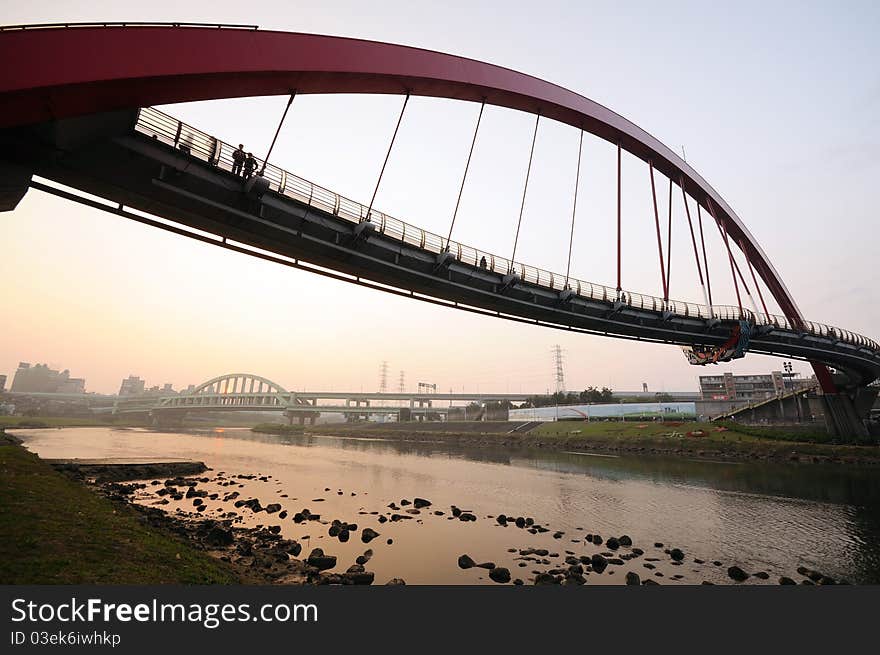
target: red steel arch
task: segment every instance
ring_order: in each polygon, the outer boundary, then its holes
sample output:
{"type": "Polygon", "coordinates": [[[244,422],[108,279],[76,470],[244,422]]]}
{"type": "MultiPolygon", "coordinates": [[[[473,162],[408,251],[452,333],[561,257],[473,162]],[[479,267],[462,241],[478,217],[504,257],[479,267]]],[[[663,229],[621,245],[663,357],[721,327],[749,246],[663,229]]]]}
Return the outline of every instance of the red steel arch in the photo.
{"type": "MultiPolygon", "coordinates": [[[[716,217],[761,276],[787,318],[798,324],[804,318],[776,270],[735,212],[699,174],[661,142],[631,122],[598,103],[555,84],[502,67],[462,57],[412,47],[355,39],[311,34],[235,29],[159,26],[115,26],[0,30],[0,59],[8,64],[0,69],[0,128],[127,108],[220,98],[305,93],[413,94],[479,102],[525,111],[581,128],[629,151],[674,181],[716,217]]],[[[824,391],[836,391],[826,366],[812,364],[824,391]]]]}

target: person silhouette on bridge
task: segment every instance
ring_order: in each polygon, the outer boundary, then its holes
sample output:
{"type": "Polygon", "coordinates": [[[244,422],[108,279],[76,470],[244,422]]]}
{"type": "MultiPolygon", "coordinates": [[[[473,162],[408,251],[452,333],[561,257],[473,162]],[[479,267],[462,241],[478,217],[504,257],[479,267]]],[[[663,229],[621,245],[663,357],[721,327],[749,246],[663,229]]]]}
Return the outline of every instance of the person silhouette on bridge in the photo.
{"type": "Polygon", "coordinates": [[[257,166],[257,162],[252,153],[248,152],[245,160],[244,161],[244,178],[249,179],[252,175],[257,166]]]}
{"type": "Polygon", "coordinates": [[[238,148],[233,152],[232,156],[233,160],[232,173],[237,176],[241,174],[245,158],[245,154],[243,150],[243,144],[239,144],[238,148]]]}
{"type": "Polygon", "coordinates": [[[478,265],[482,268],[486,269],[487,267],[487,262],[485,256],[482,256],[478,265]]]}

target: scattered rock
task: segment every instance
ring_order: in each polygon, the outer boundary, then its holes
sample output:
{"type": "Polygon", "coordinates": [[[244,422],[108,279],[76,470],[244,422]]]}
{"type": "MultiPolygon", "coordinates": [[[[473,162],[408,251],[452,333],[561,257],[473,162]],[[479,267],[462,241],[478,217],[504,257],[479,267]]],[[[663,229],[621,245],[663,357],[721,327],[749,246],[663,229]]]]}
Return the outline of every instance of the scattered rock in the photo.
{"type": "Polygon", "coordinates": [[[308,564],[320,570],[324,570],[332,568],[336,566],[336,557],[331,555],[325,555],[323,550],[320,548],[314,548],[307,559],[308,564]]]}
{"type": "Polygon", "coordinates": [[[373,539],[381,535],[379,533],[368,527],[369,528],[365,528],[362,532],[361,537],[363,543],[369,543],[373,539]]]}
{"type": "Polygon", "coordinates": [[[510,572],[507,568],[503,567],[495,567],[490,570],[489,577],[494,581],[498,583],[506,583],[510,582],[511,578],[510,572]]]}
{"type": "Polygon", "coordinates": [[[375,574],[373,572],[361,571],[359,572],[347,572],[344,577],[349,583],[356,585],[370,585],[373,583],[375,574]]]}
{"type": "Polygon", "coordinates": [[[640,585],[641,583],[640,576],[636,573],[631,571],[626,573],[626,585],[640,585]]]}
{"type": "Polygon", "coordinates": [[[534,583],[536,585],[552,585],[559,584],[561,581],[554,576],[548,573],[540,573],[535,576],[534,583]]]}
{"type": "Polygon", "coordinates": [[[476,564],[473,559],[466,554],[463,554],[458,559],[458,566],[463,569],[468,569],[473,568],[476,564]]]}
{"type": "Polygon", "coordinates": [[[730,566],[727,571],[729,577],[736,581],[740,582],[745,580],[751,576],[747,573],[738,566],[730,566]]]}

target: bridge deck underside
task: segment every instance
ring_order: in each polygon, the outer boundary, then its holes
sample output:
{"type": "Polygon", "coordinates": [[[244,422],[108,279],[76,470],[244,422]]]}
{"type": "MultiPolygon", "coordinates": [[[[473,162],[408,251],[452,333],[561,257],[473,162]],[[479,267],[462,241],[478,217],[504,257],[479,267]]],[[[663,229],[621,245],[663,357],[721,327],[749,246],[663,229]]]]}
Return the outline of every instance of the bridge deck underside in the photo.
{"type": "MultiPolygon", "coordinates": [[[[501,274],[455,261],[438,269],[436,254],[382,234],[356,239],[354,224],[335,215],[270,191],[257,201],[243,193],[241,179],[185,153],[130,131],[114,138],[99,138],[64,152],[51,142],[42,149],[34,146],[36,137],[47,141],[46,127],[0,132],[0,142],[7,157],[29,167],[42,177],[239,243],[392,287],[399,292],[423,295],[484,313],[578,331],[680,345],[720,345],[729,339],[732,324],[647,310],[614,303],[616,299],[598,300],[575,295],[562,302],[558,291],[524,282],[506,288],[501,274]]],[[[826,337],[774,328],[752,336],[749,351],[819,361],[846,371],[853,383],[864,384],[880,376],[880,353],[826,337]]]]}

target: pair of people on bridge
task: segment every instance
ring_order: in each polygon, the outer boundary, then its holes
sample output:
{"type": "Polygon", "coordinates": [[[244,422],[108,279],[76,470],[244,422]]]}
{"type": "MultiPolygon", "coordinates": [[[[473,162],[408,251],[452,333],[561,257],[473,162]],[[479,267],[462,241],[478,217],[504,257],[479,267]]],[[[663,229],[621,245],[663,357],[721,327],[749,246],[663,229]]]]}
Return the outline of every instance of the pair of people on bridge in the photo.
{"type": "Polygon", "coordinates": [[[258,163],[251,152],[245,153],[243,149],[243,144],[239,144],[238,148],[232,153],[233,160],[232,173],[238,176],[243,175],[245,179],[249,179],[253,174],[258,163]]]}

